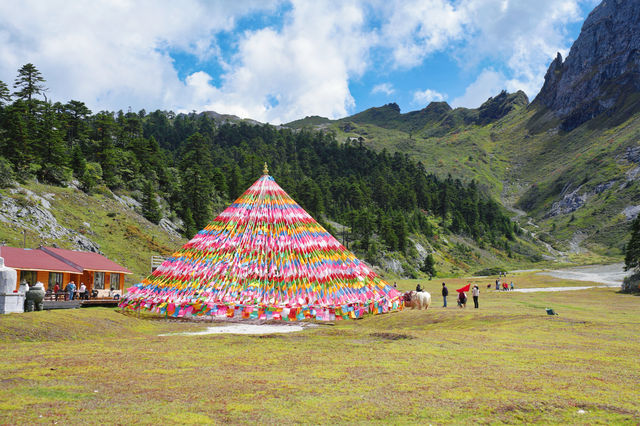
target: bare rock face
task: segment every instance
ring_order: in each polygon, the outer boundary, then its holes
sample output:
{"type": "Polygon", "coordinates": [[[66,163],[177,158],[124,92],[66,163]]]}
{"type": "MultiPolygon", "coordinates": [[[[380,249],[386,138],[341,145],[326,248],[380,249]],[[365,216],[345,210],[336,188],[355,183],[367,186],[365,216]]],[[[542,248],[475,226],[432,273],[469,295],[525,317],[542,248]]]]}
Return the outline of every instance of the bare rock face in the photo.
{"type": "Polygon", "coordinates": [[[579,37],[574,43],[564,63],[560,53],[551,64],[546,74],[543,87],[534,102],[542,104],[551,109],[556,116],[562,119],[562,129],[570,130],[591,119],[605,112],[610,113],[628,107],[624,102],[629,95],[640,91],[640,2],[633,0],[605,0],[590,13],[583,25],[579,37]]]}

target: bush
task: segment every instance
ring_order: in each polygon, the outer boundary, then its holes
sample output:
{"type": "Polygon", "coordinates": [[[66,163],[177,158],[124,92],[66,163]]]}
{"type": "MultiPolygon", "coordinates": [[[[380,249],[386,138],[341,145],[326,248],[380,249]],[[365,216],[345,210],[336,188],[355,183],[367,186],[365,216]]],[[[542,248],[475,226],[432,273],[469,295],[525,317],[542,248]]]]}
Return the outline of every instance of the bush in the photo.
{"type": "Polygon", "coordinates": [[[85,171],[83,175],[80,180],[84,191],[90,194],[96,186],[102,181],[102,168],[100,164],[93,162],[87,163],[85,171]]]}
{"type": "Polygon", "coordinates": [[[14,175],[12,165],[6,158],[0,156],[0,188],[9,187],[13,185],[14,175]]]}
{"type": "Polygon", "coordinates": [[[624,293],[636,293],[640,292],[640,272],[631,275],[626,277],[623,282],[621,291],[624,293]]]}
{"type": "Polygon", "coordinates": [[[39,172],[39,175],[42,179],[45,182],[57,185],[62,185],[72,180],[73,175],[71,169],[67,167],[62,167],[47,163],[39,172]]]}
{"type": "Polygon", "coordinates": [[[486,268],[482,270],[478,271],[473,274],[475,276],[485,276],[498,275],[501,273],[505,273],[508,271],[507,270],[501,267],[494,267],[492,268],[486,268]]]}

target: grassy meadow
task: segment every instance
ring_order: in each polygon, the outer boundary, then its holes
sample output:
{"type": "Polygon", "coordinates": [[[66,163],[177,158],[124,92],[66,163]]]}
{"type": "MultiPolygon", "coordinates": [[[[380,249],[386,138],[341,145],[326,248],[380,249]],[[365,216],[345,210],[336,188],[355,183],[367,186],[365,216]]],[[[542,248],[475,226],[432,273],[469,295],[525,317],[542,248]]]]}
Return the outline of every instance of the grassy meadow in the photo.
{"type": "MultiPolygon", "coordinates": [[[[640,297],[624,295],[611,288],[549,293],[496,292],[485,287],[496,278],[473,279],[481,286],[480,309],[450,307],[443,310],[439,291],[442,280],[421,281],[434,296],[429,311],[405,311],[357,320],[314,325],[296,333],[258,336],[237,335],[163,336],[159,334],[201,330],[213,324],[145,319],[103,307],[0,316],[0,424],[57,423],[61,424],[152,423],[204,424],[211,423],[539,423],[638,424],[640,420],[640,297]],[[545,307],[555,308],[559,316],[546,316],[545,307]]],[[[524,272],[511,277],[518,287],[586,285],[524,272]]],[[[456,288],[468,282],[463,279],[447,280],[452,306],[456,288]]],[[[415,288],[416,281],[397,281],[401,289],[415,288]]]]}

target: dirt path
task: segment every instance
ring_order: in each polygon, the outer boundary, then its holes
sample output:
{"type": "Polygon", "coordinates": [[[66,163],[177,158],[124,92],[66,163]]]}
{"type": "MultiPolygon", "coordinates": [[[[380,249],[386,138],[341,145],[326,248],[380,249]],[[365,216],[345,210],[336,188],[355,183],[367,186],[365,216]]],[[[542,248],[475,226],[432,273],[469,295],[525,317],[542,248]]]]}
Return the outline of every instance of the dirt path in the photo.
{"type": "Polygon", "coordinates": [[[552,276],[557,278],[574,280],[579,281],[586,281],[599,283],[616,286],[614,285],[620,286],[628,273],[623,270],[623,263],[615,263],[617,264],[603,265],[595,265],[557,270],[544,271],[539,273],[539,274],[552,276]]]}
{"type": "Polygon", "coordinates": [[[594,288],[621,287],[618,285],[601,285],[597,286],[588,286],[566,287],[552,287],[536,288],[532,288],[514,289],[513,292],[531,293],[534,292],[552,292],[567,291],[584,290],[594,288]]]}

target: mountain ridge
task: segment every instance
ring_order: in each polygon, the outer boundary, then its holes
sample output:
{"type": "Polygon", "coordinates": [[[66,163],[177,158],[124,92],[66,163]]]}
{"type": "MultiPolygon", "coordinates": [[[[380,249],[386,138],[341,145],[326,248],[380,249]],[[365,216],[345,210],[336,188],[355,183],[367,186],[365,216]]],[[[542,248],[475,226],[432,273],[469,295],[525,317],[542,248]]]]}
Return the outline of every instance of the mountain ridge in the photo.
{"type": "Polygon", "coordinates": [[[603,113],[609,114],[623,108],[629,93],[640,91],[640,32],[636,30],[640,24],[640,3],[633,1],[610,0],[601,2],[587,17],[577,38],[564,61],[559,53],[549,66],[543,87],[532,103],[542,104],[551,110],[555,116],[561,119],[563,130],[571,130],[603,113]]]}

